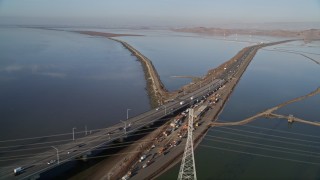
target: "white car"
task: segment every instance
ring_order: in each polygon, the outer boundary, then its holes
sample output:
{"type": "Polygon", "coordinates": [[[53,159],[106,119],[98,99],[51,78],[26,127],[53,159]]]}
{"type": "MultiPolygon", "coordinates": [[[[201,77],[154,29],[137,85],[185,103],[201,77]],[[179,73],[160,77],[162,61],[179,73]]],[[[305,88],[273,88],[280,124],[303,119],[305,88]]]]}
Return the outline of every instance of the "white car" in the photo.
{"type": "Polygon", "coordinates": [[[129,176],[127,175],[124,176],[120,179],[124,180],[128,180],[129,178],[129,176]]]}
{"type": "Polygon", "coordinates": [[[141,162],[146,159],[146,155],[145,155],[141,156],[141,157],[139,161],[140,162],[141,162]]]}
{"type": "Polygon", "coordinates": [[[146,168],[147,167],[147,163],[143,164],[142,168],[146,168]]]}
{"type": "Polygon", "coordinates": [[[51,161],[47,162],[48,165],[52,164],[56,162],[56,160],[49,160],[51,161]]]}

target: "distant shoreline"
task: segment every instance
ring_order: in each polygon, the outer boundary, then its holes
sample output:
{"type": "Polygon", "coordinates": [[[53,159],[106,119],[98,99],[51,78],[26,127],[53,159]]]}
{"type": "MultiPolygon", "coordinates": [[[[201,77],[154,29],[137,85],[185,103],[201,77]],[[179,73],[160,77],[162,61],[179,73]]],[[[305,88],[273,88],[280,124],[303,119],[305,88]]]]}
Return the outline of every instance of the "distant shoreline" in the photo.
{"type": "Polygon", "coordinates": [[[71,32],[75,32],[77,33],[89,35],[94,36],[98,36],[110,38],[113,37],[128,36],[143,36],[143,35],[127,34],[120,34],[110,33],[104,32],[88,31],[73,31],[71,32]]]}
{"type": "Polygon", "coordinates": [[[192,33],[210,35],[222,36],[239,35],[245,35],[264,36],[279,37],[288,38],[295,38],[304,40],[306,43],[317,40],[320,40],[320,29],[311,29],[298,31],[288,30],[271,30],[249,29],[233,29],[219,28],[197,27],[193,27],[191,28],[181,28],[171,29],[172,31],[179,32],[192,33]]]}

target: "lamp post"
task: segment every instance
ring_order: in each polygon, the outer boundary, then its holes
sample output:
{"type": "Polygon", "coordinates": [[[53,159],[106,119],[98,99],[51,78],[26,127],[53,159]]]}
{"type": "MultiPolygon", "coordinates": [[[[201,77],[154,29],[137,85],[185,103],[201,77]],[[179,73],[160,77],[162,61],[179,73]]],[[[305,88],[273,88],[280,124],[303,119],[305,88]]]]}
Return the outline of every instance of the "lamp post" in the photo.
{"type": "Polygon", "coordinates": [[[75,131],[76,127],[73,127],[72,132],[73,130],[73,142],[75,140],[74,129],[75,131]]]}
{"type": "Polygon", "coordinates": [[[126,121],[119,120],[121,121],[121,122],[125,124],[124,130],[124,134],[126,134],[126,121]]]}
{"type": "Polygon", "coordinates": [[[57,148],[53,146],[50,146],[55,149],[57,153],[57,162],[59,165],[59,152],[57,148]]]}
{"type": "Polygon", "coordinates": [[[128,113],[130,112],[128,111],[132,109],[127,109],[127,121],[129,117],[129,114],[128,113]]]}

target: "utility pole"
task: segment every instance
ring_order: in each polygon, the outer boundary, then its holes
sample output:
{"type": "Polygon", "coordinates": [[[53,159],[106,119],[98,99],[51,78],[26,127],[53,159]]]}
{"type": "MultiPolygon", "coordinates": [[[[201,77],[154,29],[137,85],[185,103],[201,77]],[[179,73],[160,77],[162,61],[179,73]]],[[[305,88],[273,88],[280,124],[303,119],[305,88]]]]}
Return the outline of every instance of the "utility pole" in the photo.
{"type": "Polygon", "coordinates": [[[57,148],[53,146],[50,146],[55,149],[57,154],[57,162],[59,165],[59,152],[57,148]]]}
{"type": "Polygon", "coordinates": [[[189,110],[188,125],[188,133],[187,140],[183,156],[182,160],[178,177],[178,180],[183,180],[188,179],[197,180],[195,162],[194,158],[193,139],[193,117],[194,109],[190,108],[189,110]]]}

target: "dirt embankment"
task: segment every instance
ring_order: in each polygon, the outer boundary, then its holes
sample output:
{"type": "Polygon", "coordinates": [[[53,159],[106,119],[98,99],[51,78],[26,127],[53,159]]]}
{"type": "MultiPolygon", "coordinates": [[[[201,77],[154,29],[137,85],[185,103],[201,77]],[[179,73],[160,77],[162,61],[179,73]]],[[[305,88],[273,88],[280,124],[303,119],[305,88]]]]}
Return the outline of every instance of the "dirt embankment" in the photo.
{"type": "Polygon", "coordinates": [[[116,39],[112,38],[108,38],[115,41],[116,41],[120,43],[126,48],[135,56],[138,58],[142,65],[147,83],[147,90],[150,98],[151,104],[152,107],[156,107],[163,103],[165,99],[169,98],[168,97],[168,92],[167,90],[161,81],[160,77],[155,68],[151,60],[150,60],[137,50],[127,43],[121,40],[116,39]]]}

